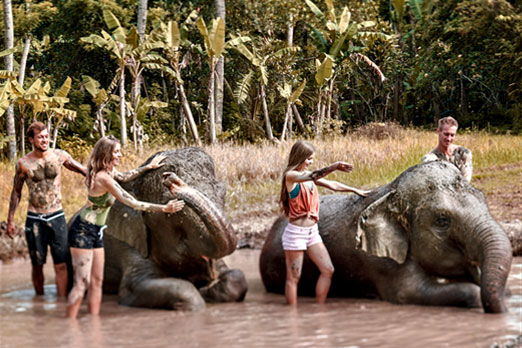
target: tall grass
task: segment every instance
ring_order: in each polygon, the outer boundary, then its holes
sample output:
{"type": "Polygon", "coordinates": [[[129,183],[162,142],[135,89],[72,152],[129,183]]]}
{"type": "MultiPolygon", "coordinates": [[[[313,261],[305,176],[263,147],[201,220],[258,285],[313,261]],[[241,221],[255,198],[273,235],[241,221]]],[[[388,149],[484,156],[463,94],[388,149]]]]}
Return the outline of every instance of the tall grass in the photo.
{"type": "MultiPolygon", "coordinates": [[[[319,140],[311,140],[317,150],[313,167],[320,168],[337,161],[346,161],[354,164],[354,170],[350,173],[332,173],[328,179],[338,180],[351,186],[369,189],[389,182],[407,168],[420,162],[422,155],[431,150],[437,143],[437,133],[412,129],[401,129],[388,136],[378,140],[373,134],[353,133],[346,136],[334,136],[319,140]]],[[[284,142],[280,145],[269,143],[240,145],[229,143],[203,147],[214,159],[218,177],[227,184],[227,210],[229,214],[235,215],[258,209],[268,209],[273,212],[277,210],[277,199],[280,188],[280,175],[286,164],[288,155],[293,142],[284,142]]],[[[462,132],[457,137],[456,143],[470,148],[473,152],[473,162],[475,170],[513,164],[518,164],[519,171],[522,166],[522,136],[494,135],[483,132],[462,132]]],[[[65,214],[69,217],[86,202],[86,190],[81,176],[64,169],[62,193],[65,214]]],[[[14,165],[0,162],[0,194],[3,199],[0,203],[0,220],[6,219],[14,172],[14,165]]],[[[146,148],[142,153],[136,153],[130,148],[124,150],[124,156],[120,170],[124,171],[138,166],[148,157],[158,151],[170,148],[166,146],[146,148]]],[[[23,223],[27,206],[27,193],[24,187],[23,197],[15,219],[18,225],[23,223]]],[[[83,148],[72,155],[86,163],[87,149],[83,148]]]]}

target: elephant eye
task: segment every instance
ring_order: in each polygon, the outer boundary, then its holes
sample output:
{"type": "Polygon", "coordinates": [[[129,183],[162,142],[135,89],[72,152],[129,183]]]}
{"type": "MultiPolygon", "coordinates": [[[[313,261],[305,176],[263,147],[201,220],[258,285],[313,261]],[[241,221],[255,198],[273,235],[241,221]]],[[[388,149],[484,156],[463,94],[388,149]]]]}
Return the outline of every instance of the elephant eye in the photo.
{"type": "Polygon", "coordinates": [[[447,216],[443,214],[442,214],[438,216],[436,220],[436,224],[438,227],[445,228],[449,227],[450,223],[450,218],[447,216]]]}

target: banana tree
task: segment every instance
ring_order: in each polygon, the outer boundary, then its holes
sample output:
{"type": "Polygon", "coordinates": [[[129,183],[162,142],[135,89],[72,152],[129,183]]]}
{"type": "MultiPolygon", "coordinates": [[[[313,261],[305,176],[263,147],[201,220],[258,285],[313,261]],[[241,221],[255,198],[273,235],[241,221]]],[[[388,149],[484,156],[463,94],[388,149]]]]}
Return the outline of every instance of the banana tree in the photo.
{"type": "Polygon", "coordinates": [[[291,139],[291,132],[292,108],[296,102],[298,102],[301,95],[306,85],[306,79],[301,84],[296,90],[292,91],[291,85],[285,82],[284,83],[283,87],[279,86],[278,85],[278,89],[282,97],[286,99],[287,105],[283,126],[280,138],[280,141],[283,141],[285,137],[285,132],[287,128],[287,124],[289,125],[288,130],[289,139],[291,139]]]}
{"type": "Polygon", "coordinates": [[[208,59],[210,70],[210,74],[208,88],[209,97],[208,100],[208,116],[209,136],[209,140],[211,144],[215,143],[217,139],[216,135],[215,114],[215,69],[219,58],[223,55],[225,47],[225,25],[224,20],[220,17],[213,20],[209,31],[203,18],[199,17],[196,22],[196,24],[200,32],[204,39],[205,51],[208,59]]]}
{"type": "Polygon", "coordinates": [[[122,146],[126,146],[127,140],[126,108],[125,97],[126,93],[125,86],[125,70],[127,61],[130,57],[131,46],[126,44],[127,38],[125,31],[118,20],[110,10],[103,10],[103,16],[104,20],[109,30],[112,30],[112,35],[103,30],[101,31],[101,35],[92,34],[86,37],[82,37],[79,41],[93,45],[107,50],[116,61],[117,63],[116,75],[118,76],[119,88],[120,112],[120,121],[121,131],[120,138],[122,146]]]}
{"type": "Polygon", "coordinates": [[[180,92],[181,104],[183,109],[183,113],[187,121],[195,143],[199,146],[201,146],[201,142],[196,124],[194,120],[190,105],[185,92],[184,83],[181,75],[182,63],[180,63],[181,51],[182,46],[191,45],[187,38],[188,27],[191,23],[193,18],[197,16],[195,10],[187,19],[181,28],[181,30],[176,21],[169,21],[167,24],[163,23],[160,24],[159,39],[163,44],[162,49],[168,61],[168,65],[164,65],[161,70],[167,73],[173,79],[178,91],[180,92]]]}
{"type": "Polygon", "coordinates": [[[95,126],[99,133],[101,137],[105,136],[105,131],[106,129],[104,115],[104,110],[105,106],[109,103],[111,94],[113,89],[118,85],[118,80],[119,76],[117,75],[114,77],[107,90],[101,87],[100,83],[94,79],[86,75],[82,75],[82,84],[83,86],[91,96],[93,101],[97,107],[96,111],[95,126]]]}
{"type": "MultiPolygon", "coordinates": [[[[234,38],[229,42],[236,50],[248,60],[252,69],[241,78],[234,95],[240,105],[245,102],[253,81],[257,83],[257,89],[256,94],[261,101],[261,105],[263,112],[267,137],[270,141],[274,141],[266,98],[266,87],[269,79],[268,70],[268,65],[269,61],[282,57],[286,54],[290,53],[294,53],[300,50],[300,47],[296,46],[273,50],[263,55],[253,41],[248,38],[234,38]],[[251,49],[246,46],[245,42],[252,42],[251,49]]],[[[255,116],[257,108],[253,108],[252,120],[255,116]]]]}
{"type": "MultiPolygon", "coordinates": [[[[382,33],[365,31],[365,28],[371,27],[376,24],[371,21],[366,21],[359,23],[351,22],[351,14],[346,5],[339,16],[337,16],[332,0],[325,0],[327,11],[325,15],[311,0],[304,0],[312,12],[320,19],[324,26],[323,31],[311,26],[313,36],[317,43],[317,47],[320,53],[320,57],[315,62],[316,71],[315,78],[319,92],[317,111],[317,116],[316,135],[322,134],[324,120],[330,118],[332,99],[337,73],[336,68],[340,66],[342,61],[348,58],[358,62],[363,54],[356,52],[352,41],[356,39],[362,41],[369,38],[377,38],[390,41],[391,37],[382,33]]],[[[377,73],[383,82],[384,76],[376,64],[372,62],[371,66],[377,73]]],[[[364,55],[368,59],[362,59],[367,63],[372,61],[364,55]]]]}

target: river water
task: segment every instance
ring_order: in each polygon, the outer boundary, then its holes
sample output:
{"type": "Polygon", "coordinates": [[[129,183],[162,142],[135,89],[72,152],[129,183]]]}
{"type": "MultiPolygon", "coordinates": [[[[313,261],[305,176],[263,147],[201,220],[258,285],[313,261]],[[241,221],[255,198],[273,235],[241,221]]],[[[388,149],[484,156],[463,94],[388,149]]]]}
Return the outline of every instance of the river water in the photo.
{"type": "Polygon", "coordinates": [[[229,266],[244,270],[249,284],[249,290],[244,302],[238,303],[208,305],[206,311],[195,313],[131,308],[118,305],[116,296],[104,296],[101,315],[97,317],[86,315],[86,304],[82,304],[78,320],[65,319],[65,303],[57,299],[53,279],[52,265],[46,265],[47,283],[45,296],[36,298],[30,283],[30,266],[28,261],[16,261],[11,264],[0,265],[0,347],[231,347],[249,348],[254,347],[432,347],[489,347],[494,345],[514,347],[513,343],[522,333],[522,257],[515,258],[508,282],[512,295],[507,300],[508,314],[484,314],[481,309],[467,309],[444,307],[402,306],[374,300],[330,298],[325,305],[316,305],[312,298],[300,298],[297,309],[286,306],[282,295],[265,293],[258,271],[259,250],[238,250],[226,260],[229,266]]]}

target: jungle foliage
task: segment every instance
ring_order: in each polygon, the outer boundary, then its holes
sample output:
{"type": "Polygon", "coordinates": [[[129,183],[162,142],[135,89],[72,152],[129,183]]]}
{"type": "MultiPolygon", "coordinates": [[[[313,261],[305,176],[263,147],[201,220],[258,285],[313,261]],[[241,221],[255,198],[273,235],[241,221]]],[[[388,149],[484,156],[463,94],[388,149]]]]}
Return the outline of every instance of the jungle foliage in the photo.
{"type": "MultiPolygon", "coordinates": [[[[129,132],[136,147],[143,141],[195,144],[228,140],[255,142],[267,138],[276,142],[295,135],[318,136],[345,132],[348,128],[371,122],[393,121],[405,125],[432,126],[438,118],[448,115],[456,117],[463,128],[481,128],[518,133],[522,132],[522,4],[516,0],[303,0],[227,1],[225,23],[215,20],[214,0],[148,0],[147,26],[143,38],[136,31],[138,1],[120,0],[12,0],[15,34],[14,73],[3,71],[0,75],[0,111],[15,102],[18,145],[21,139],[19,125],[37,119],[48,122],[60,141],[83,141],[91,144],[102,134],[114,134],[120,137],[129,132]],[[215,63],[220,56],[225,58],[223,118],[214,116],[215,63]],[[24,85],[15,85],[26,39],[31,42],[24,85]],[[63,94],[64,80],[70,88],[63,94]],[[214,122],[223,122],[215,128],[214,122]]],[[[5,117],[2,113],[0,127],[0,146],[7,142],[5,117]]],[[[4,22],[0,26],[0,36],[4,37],[4,22]]]]}

